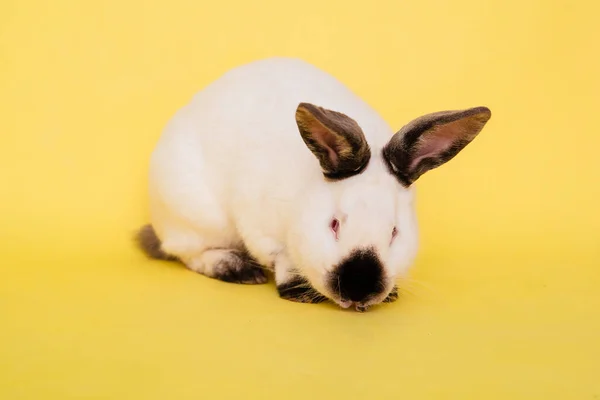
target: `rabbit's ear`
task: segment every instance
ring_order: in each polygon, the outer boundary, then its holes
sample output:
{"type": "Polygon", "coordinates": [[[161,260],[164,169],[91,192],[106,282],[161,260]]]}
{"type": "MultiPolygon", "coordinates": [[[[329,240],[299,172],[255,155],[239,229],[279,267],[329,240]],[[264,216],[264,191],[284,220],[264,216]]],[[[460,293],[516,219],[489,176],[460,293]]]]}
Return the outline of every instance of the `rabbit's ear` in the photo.
{"type": "Polygon", "coordinates": [[[398,131],[383,148],[383,157],[391,171],[403,185],[409,186],[425,172],[438,167],[447,162],[455,156],[478,135],[491,116],[491,111],[485,106],[456,111],[445,111],[428,114],[415,119],[398,131]]]}
{"type": "Polygon", "coordinates": [[[371,154],[369,146],[359,125],[352,119],[344,114],[307,103],[301,103],[297,108],[295,117],[301,135],[305,143],[319,161],[325,177],[334,180],[340,180],[358,174],[364,170],[369,162],[371,154]]]}

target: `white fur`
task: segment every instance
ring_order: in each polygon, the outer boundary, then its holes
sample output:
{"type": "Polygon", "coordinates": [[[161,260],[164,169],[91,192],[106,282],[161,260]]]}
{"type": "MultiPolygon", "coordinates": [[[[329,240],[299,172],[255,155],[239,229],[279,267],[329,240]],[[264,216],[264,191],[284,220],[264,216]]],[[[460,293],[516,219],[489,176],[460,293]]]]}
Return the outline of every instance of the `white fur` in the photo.
{"type": "MultiPolygon", "coordinates": [[[[190,103],[178,111],[166,127],[151,158],[150,175],[151,222],[165,252],[178,256],[192,269],[210,276],[215,253],[204,254],[207,249],[230,249],[245,246],[261,265],[275,268],[276,283],[284,283],[294,272],[304,275],[319,292],[339,303],[340,299],[328,291],[324,281],[327,272],[354,248],[371,245],[376,248],[389,278],[387,285],[391,291],[395,279],[405,273],[413,261],[417,248],[417,226],[413,204],[413,189],[404,189],[387,170],[380,153],[393,134],[392,129],[373,109],[330,75],[303,61],[285,58],[272,58],[244,65],[229,71],[197,94],[190,103]],[[359,175],[333,183],[325,181],[318,161],[302,141],[295,119],[296,108],[303,101],[348,115],[360,125],[371,148],[371,160],[366,170],[359,175]],[[334,240],[329,224],[334,215],[340,220],[339,241],[334,240]],[[398,230],[398,236],[389,246],[394,225],[398,230]]],[[[373,302],[382,301],[387,293],[373,302]]]]}

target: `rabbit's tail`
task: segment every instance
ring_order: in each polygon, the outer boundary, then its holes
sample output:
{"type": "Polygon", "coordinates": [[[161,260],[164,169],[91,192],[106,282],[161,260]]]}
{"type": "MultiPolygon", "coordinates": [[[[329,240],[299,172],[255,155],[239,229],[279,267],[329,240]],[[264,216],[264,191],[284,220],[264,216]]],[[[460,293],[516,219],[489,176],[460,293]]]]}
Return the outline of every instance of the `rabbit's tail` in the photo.
{"type": "Polygon", "coordinates": [[[148,257],[161,260],[174,261],[179,260],[175,256],[168,254],[162,250],[161,246],[161,242],[156,233],[152,225],[148,224],[140,228],[140,229],[135,236],[135,240],[140,248],[148,257]]]}

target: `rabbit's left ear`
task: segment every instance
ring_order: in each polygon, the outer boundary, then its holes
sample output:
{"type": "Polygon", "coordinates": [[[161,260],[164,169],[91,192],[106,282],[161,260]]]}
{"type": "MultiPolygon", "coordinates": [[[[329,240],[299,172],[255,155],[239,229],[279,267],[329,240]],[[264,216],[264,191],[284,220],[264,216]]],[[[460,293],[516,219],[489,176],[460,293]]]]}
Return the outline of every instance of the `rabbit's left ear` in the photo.
{"type": "Polygon", "coordinates": [[[341,180],[361,173],[366,167],[369,162],[371,155],[370,149],[362,130],[356,121],[342,113],[330,110],[308,103],[301,103],[297,108],[295,117],[300,134],[306,145],[318,160],[325,177],[332,180],[341,180]]]}
{"type": "Polygon", "coordinates": [[[415,119],[398,131],[390,140],[383,149],[383,156],[392,174],[394,174],[403,185],[409,186],[419,178],[422,174],[447,162],[455,156],[478,135],[491,116],[491,111],[485,107],[477,107],[464,110],[454,111],[445,111],[428,114],[415,119]]]}

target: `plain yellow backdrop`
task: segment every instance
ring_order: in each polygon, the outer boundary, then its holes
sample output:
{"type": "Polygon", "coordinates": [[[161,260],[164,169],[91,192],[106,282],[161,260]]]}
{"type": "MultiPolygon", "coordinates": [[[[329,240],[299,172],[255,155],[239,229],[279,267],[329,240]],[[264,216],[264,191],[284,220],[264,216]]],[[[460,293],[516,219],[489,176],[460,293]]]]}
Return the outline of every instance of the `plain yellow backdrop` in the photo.
{"type": "Polygon", "coordinates": [[[600,399],[600,171],[599,162],[600,55],[597,1],[502,0],[272,1],[81,1],[3,0],[0,9],[0,399],[308,399],[600,399]],[[362,315],[326,305],[302,305],[279,300],[273,286],[234,286],[210,280],[172,264],[146,260],[130,243],[131,232],[147,220],[146,169],[150,153],[167,119],[198,90],[232,66],[273,55],[302,57],[335,75],[375,107],[395,128],[425,112],[482,105],[490,107],[494,115],[478,139],[447,165],[424,176],[417,184],[422,246],[418,260],[400,301],[362,315]]]}

